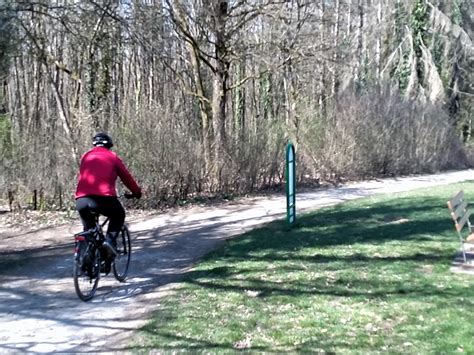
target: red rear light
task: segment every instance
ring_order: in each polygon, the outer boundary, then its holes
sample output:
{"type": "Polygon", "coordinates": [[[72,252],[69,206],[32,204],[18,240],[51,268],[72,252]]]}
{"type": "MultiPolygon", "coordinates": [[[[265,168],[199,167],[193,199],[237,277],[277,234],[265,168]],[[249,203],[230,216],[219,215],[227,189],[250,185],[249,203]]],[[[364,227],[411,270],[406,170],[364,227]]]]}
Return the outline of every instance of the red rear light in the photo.
{"type": "Polygon", "coordinates": [[[81,241],[85,241],[86,240],[85,236],[77,235],[73,236],[75,237],[75,241],[77,242],[81,241]]]}
{"type": "Polygon", "coordinates": [[[75,247],[74,251],[76,255],[79,251],[79,242],[84,242],[86,239],[86,237],[82,235],[76,235],[74,236],[75,242],[75,247]]]}

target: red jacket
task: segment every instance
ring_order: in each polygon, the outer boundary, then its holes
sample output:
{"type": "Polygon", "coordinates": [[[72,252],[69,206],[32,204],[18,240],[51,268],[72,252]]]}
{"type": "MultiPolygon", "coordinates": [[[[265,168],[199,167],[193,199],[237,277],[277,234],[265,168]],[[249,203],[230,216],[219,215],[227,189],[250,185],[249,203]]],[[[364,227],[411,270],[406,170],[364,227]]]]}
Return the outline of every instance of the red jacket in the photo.
{"type": "Polygon", "coordinates": [[[75,195],[76,199],[81,197],[90,196],[117,196],[115,184],[118,176],[128,189],[134,194],[140,194],[142,191],[122,161],[115,153],[104,147],[95,147],[83,155],[81,159],[80,169],[77,188],[75,195]]]}

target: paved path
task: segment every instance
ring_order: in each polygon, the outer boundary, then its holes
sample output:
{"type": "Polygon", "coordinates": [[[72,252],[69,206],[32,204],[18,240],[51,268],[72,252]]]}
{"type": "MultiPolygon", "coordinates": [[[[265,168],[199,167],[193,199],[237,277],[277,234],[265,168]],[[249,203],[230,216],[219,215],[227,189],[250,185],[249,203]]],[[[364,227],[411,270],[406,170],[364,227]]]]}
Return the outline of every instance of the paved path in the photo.
{"type": "MultiPolygon", "coordinates": [[[[144,324],[163,296],[173,292],[173,284],[192,267],[197,260],[220,245],[224,240],[242,233],[260,224],[284,217],[286,213],[285,196],[247,199],[214,207],[195,207],[174,211],[131,224],[133,244],[132,268],[130,276],[126,283],[118,283],[110,276],[102,279],[96,297],[89,303],[80,302],[74,292],[72,281],[72,251],[71,234],[77,230],[77,226],[65,226],[22,235],[12,235],[0,242],[0,352],[72,352],[120,350],[135,329],[144,324]],[[26,237],[32,244],[30,248],[21,248],[26,237]]],[[[300,193],[297,198],[297,208],[299,212],[375,194],[401,192],[423,187],[447,184],[474,179],[474,169],[434,175],[381,180],[349,184],[345,186],[300,193]]]]}

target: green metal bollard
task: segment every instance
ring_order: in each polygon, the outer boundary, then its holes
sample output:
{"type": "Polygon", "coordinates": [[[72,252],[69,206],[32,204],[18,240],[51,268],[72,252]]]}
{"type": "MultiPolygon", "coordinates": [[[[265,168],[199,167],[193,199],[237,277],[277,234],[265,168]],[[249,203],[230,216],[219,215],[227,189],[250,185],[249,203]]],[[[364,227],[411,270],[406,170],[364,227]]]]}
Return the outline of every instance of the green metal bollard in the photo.
{"type": "Polygon", "coordinates": [[[296,157],[294,145],[290,142],[287,146],[286,153],[286,183],[287,205],[287,221],[290,226],[293,226],[296,221],[296,208],[295,204],[296,200],[296,157]]]}

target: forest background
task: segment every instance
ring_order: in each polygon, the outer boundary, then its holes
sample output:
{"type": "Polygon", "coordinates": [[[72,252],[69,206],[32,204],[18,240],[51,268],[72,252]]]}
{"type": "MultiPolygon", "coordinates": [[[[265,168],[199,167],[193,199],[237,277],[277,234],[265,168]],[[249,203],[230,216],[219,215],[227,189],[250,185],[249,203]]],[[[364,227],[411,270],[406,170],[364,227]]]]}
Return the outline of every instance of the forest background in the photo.
{"type": "Polygon", "coordinates": [[[116,150],[145,189],[145,205],[170,204],[196,197],[247,193],[283,186],[285,144],[294,142],[298,155],[297,172],[299,182],[319,184],[329,181],[430,172],[472,166],[470,152],[474,90],[473,3],[469,0],[178,0],[0,0],[0,198],[9,201],[10,207],[31,205],[34,190],[41,209],[71,207],[80,156],[90,147],[93,133],[106,130],[114,137],[116,150]]]}

